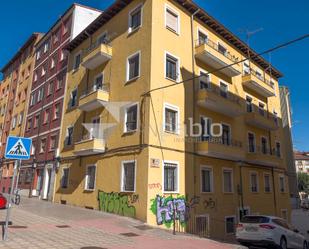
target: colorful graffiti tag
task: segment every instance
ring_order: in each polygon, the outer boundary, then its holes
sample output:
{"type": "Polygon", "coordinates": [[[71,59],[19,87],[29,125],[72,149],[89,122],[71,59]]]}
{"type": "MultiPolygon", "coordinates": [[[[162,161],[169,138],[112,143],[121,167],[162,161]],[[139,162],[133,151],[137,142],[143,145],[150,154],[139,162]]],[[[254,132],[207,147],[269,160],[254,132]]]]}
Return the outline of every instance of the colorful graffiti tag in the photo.
{"type": "Polygon", "coordinates": [[[135,217],[136,213],[135,207],[131,205],[129,196],[128,195],[124,195],[116,192],[107,193],[103,191],[99,191],[98,193],[99,209],[102,211],[116,214],[129,217],[135,217]]]}
{"type": "Polygon", "coordinates": [[[186,216],[188,215],[187,211],[186,200],[184,196],[180,196],[176,198],[171,197],[173,196],[163,197],[157,195],[155,199],[152,200],[151,210],[156,216],[158,226],[163,224],[167,227],[171,227],[174,221],[174,219],[180,221],[180,224],[185,225],[185,223],[188,217],[186,216]]]}

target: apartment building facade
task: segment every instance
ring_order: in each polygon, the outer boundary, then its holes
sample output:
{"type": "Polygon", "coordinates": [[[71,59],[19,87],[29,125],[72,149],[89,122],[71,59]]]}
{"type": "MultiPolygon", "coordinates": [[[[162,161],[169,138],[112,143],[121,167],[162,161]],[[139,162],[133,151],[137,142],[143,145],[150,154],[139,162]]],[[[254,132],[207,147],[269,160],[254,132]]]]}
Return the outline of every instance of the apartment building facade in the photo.
{"type": "Polygon", "coordinates": [[[309,174],[309,153],[307,152],[305,152],[295,151],[294,154],[295,161],[295,165],[297,173],[305,173],[309,174]]]}
{"type": "Polygon", "coordinates": [[[235,224],[245,214],[265,214],[281,216],[289,220],[290,210],[286,157],[281,147],[283,139],[278,79],[283,75],[272,67],[217,21],[192,2],[184,0],[128,0],[116,2],[65,47],[70,53],[67,80],[67,85],[64,104],[65,108],[60,139],[60,168],[57,173],[54,198],[55,202],[80,206],[137,218],[150,224],[171,229],[175,218],[178,228],[202,235],[221,238],[227,238],[235,232],[235,224]],[[251,60],[245,60],[249,52],[251,60]]]}
{"type": "Polygon", "coordinates": [[[25,191],[29,191],[29,196],[37,196],[43,199],[52,200],[55,171],[58,164],[57,157],[59,156],[58,149],[60,128],[62,119],[63,101],[63,97],[65,92],[67,64],[67,55],[63,49],[64,46],[75,37],[102,12],[97,10],[77,4],[73,4],[56,22],[41,39],[36,46],[35,51],[35,63],[30,91],[30,96],[29,105],[26,116],[25,137],[32,138],[32,148],[30,160],[23,162],[20,174],[22,179],[19,186],[25,191]]]}
{"type": "Polygon", "coordinates": [[[285,150],[287,167],[287,172],[289,180],[290,195],[293,208],[298,208],[299,199],[298,188],[298,184],[296,170],[294,155],[292,135],[292,108],[289,89],[285,86],[280,86],[280,94],[281,110],[282,116],[283,136],[284,140],[283,145],[283,150],[285,150]]]}
{"type": "Polygon", "coordinates": [[[2,175],[0,186],[1,191],[5,193],[9,191],[13,174],[14,161],[4,159],[7,136],[24,136],[24,117],[27,110],[31,83],[34,64],[34,46],[43,35],[39,33],[33,33],[9,62],[3,67],[1,71],[3,74],[3,80],[1,84],[1,90],[0,111],[2,119],[0,123],[1,129],[1,148],[0,155],[1,159],[2,175]]]}

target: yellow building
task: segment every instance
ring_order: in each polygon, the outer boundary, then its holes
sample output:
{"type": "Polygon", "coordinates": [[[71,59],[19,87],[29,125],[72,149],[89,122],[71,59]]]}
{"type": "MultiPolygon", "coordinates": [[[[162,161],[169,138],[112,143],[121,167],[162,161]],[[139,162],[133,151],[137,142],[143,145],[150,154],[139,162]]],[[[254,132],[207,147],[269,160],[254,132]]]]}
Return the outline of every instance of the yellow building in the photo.
{"type": "Polygon", "coordinates": [[[80,206],[137,218],[149,224],[171,229],[175,217],[177,229],[212,237],[227,238],[233,236],[235,225],[243,214],[265,214],[281,216],[288,219],[290,214],[289,193],[287,182],[285,156],[281,151],[282,132],[278,80],[283,75],[265,61],[250,49],[250,61],[246,60],[247,46],[218,22],[190,1],[162,0],[129,0],[115,2],[66,47],[70,52],[63,122],[60,143],[61,164],[57,174],[54,202],[80,206]]]}

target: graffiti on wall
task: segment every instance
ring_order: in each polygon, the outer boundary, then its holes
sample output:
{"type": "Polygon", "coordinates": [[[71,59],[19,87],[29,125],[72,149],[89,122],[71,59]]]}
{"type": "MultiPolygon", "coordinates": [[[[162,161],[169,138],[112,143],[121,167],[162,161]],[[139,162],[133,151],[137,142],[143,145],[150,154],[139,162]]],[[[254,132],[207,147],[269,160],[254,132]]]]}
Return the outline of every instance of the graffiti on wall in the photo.
{"type": "Polygon", "coordinates": [[[138,201],[138,195],[131,196],[129,195],[113,192],[108,193],[103,191],[99,191],[98,193],[99,209],[100,210],[105,212],[112,213],[124,216],[131,217],[135,217],[136,213],[135,207],[131,204],[138,201]]]}
{"type": "Polygon", "coordinates": [[[162,185],[159,183],[150,183],[152,184],[148,184],[148,188],[151,189],[157,189],[162,190],[162,185]]]}

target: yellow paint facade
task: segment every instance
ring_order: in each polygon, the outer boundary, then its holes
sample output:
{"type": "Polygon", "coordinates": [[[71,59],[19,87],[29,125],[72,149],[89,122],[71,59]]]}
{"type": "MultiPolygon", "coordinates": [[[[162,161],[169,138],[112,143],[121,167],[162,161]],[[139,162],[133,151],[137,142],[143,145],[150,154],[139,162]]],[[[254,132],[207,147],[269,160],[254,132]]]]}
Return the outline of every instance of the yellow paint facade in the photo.
{"type": "Polygon", "coordinates": [[[265,214],[290,217],[290,206],[284,153],[276,156],[273,150],[278,142],[282,141],[282,132],[278,81],[252,60],[249,64],[252,70],[249,76],[245,74],[245,65],[241,62],[225,69],[217,70],[218,66],[243,60],[247,56],[195,17],[191,23],[192,14],[175,1],[161,0],[131,1],[110,19],[76,45],[72,45],[68,71],[65,104],[60,144],[61,163],[57,175],[54,201],[135,217],[153,225],[170,228],[172,223],[167,217],[171,207],[167,200],[172,197],[179,202],[179,219],[183,228],[199,234],[197,226],[203,226],[208,237],[230,238],[231,228],[240,219],[242,207],[252,214],[265,214]],[[199,139],[185,135],[190,131],[190,119],[199,124],[202,117],[207,117],[213,124],[218,123],[230,127],[228,136],[225,140],[199,139]],[[102,140],[93,137],[83,124],[98,123],[103,124],[115,124],[112,131],[102,140]],[[127,116],[126,112],[134,103],[138,104],[136,130],[128,132],[127,116]],[[134,189],[126,192],[124,185],[127,166],[134,165],[134,189]],[[131,14],[141,7],[141,26],[134,30],[128,29],[131,14]],[[130,59],[139,57],[138,74],[130,81],[130,59]],[[208,87],[201,87],[205,77],[192,81],[193,77],[199,76],[201,72],[211,72],[208,87]],[[176,80],[166,77],[170,59],[175,62],[176,80]],[[166,126],[167,111],[174,113],[175,128],[166,126]],[[254,152],[248,152],[248,132],[254,133],[254,152]],[[101,73],[103,77],[103,83],[99,90],[92,87],[101,73]],[[251,97],[254,113],[248,113],[247,97],[251,97]],[[97,42],[106,31],[108,45],[97,42]],[[185,218],[181,217],[181,205],[186,198],[185,218]],[[92,176],[94,167],[95,176],[94,185],[89,190],[89,180],[92,176]],[[262,136],[266,139],[268,145],[262,148],[262,136]],[[201,43],[200,31],[208,38],[201,43]],[[173,30],[166,26],[172,24],[178,26],[173,30]],[[256,71],[263,73],[256,80],[256,71]],[[264,103],[264,116],[260,109],[264,103]],[[76,59],[81,54],[81,63],[76,59]],[[173,189],[169,189],[172,180],[173,189]]]}

